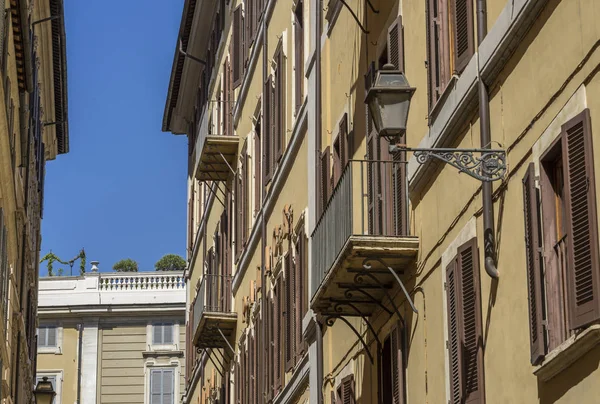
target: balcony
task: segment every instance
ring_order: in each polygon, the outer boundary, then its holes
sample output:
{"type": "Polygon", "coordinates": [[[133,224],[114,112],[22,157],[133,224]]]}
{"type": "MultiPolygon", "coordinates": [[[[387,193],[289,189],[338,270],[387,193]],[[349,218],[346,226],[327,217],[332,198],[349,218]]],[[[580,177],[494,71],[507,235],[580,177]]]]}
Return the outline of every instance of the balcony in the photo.
{"type": "Polygon", "coordinates": [[[231,292],[232,282],[232,276],[205,274],[202,280],[196,297],[193,303],[193,310],[192,314],[193,322],[193,342],[195,346],[202,349],[207,348],[225,348],[229,342],[225,339],[228,339],[234,334],[237,321],[237,313],[232,312],[231,292]]]}
{"type": "Polygon", "coordinates": [[[342,174],[320,218],[312,235],[313,242],[312,265],[313,270],[311,307],[317,313],[325,315],[370,316],[385,298],[388,290],[399,285],[395,278],[413,267],[419,250],[419,238],[406,235],[406,220],[408,214],[405,183],[397,180],[405,171],[404,162],[354,160],[349,162],[342,174]],[[393,184],[398,184],[398,190],[393,184]]]}
{"type": "Polygon", "coordinates": [[[196,178],[200,181],[226,181],[230,177],[237,166],[236,160],[238,153],[239,137],[232,135],[232,131],[226,131],[231,134],[223,135],[212,134],[209,129],[209,104],[208,102],[202,118],[195,147],[195,172],[196,178]]]}

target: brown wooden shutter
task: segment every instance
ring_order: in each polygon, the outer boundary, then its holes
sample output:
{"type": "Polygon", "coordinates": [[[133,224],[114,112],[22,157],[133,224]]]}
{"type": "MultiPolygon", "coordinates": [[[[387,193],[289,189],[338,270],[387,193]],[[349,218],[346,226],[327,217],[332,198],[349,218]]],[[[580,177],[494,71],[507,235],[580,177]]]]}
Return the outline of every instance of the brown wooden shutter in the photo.
{"type": "Polygon", "coordinates": [[[527,259],[527,264],[528,296],[531,360],[532,365],[537,365],[543,357],[545,353],[545,332],[543,324],[542,268],[541,266],[543,261],[540,228],[540,223],[538,191],[535,185],[535,173],[534,164],[530,163],[527,171],[523,180],[524,214],[525,232],[525,243],[527,259]]]}
{"type": "Polygon", "coordinates": [[[479,266],[477,239],[474,238],[458,248],[457,254],[460,288],[461,306],[461,333],[460,342],[463,370],[463,392],[462,403],[485,403],[483,376],[483,344],[482,337],[479,266]]]}
{"type": "Polygon", "coordinates": [[[398,16],[396,20],[391,25],[388,30],[388,34],[387,38],[388,42],[387,46],[388,54],[388,63],[392,64],[397,70],[404,71],[404,48],[403,33],[402,16],[398,16]]]}
{"type": "Polygon", "coordinates": [[[282,277],[280,275],[276,282],[274,292],[275,308],[273,317],[274,321],[273,327],[274,333],[273,337],[274,345],[274,396],[276,396],[280,390],[282,383],[282,354],[281,344],[282,338],[281,331],[282,327],[283,297],[282,277]]]}
{"type": "Polygon", "coordinates": [[[272,121],[272,110],[273,106],[272,93],[272,77],[270,74],[264,85],[263,94],[264,99],[263,106],[263,141],[262,145],[263,157],[263,187],[267,184],[271,177],[272,173],[272,138],[273,134],[272,121]]]}
{"type": "Polygon", "coordinates": [[[379,159],[379,140],[378,135],[375,129],[369,112],[367,112],[367,168],[367,180],[368,184],[367,189],[368,213],[368,230],[370,235],[376,234],[380,234],[381,225],[379,193],[379,163],[375,161],[379,159]]]}
{"type": "Polygon", "coordinates": [[[267,393],[267,401],[273,397],[274,387],[275,383],[274,382],[274,351],[275,347],[274,338],[275,333],[274,330],[274,296],[272,297],[269,296],[266,304],[267,310],[267,317],[268,321],[266,329],[267,329],[268,353],[267,351],[268,357],[267,363],[269,364],[268,368],[267,393]]]}
{"type": "Polygon", "coordinates": [[[460,334],[461,336],[460,313],[461,309],[460,284],[458,280],[456,260],[452,260],[446,269],[446,282],[447,306],[448,336],[448,345],[447,345],[449,361],[450,381],[450,404],[460,404],[462,395],[463,385],[462,359],[461,350],[462,348],[460,334]]]}
{"type": "MultiPolygon", "coordinates": [[[[394,217],[394,225],[395,235],[409,235],[408,216],[407,176],[406,169],[406,152],[398,152],[393,155],[393,164],[392,173],[393,177],[394,217]]],[[[405,135],[403,135],[400,140],[401,143],[405,143],[405,135]]]]}
{"type": "Polygon", "coordinates": [[[255,126],[254,145],[254,193],[255,215],[257,216],[259,211],[260,211],[262,199],[262,189],[261,185],[262,181],[261,162],[262,158],[261,141],[261,127],[260,123],[255,126]]]}
{"type": "Polygon", "coordinates": [[[404,372],[404,363],[403,342],[401,325],[399,323],[391,332],[390,336],[391,354],[392,392],[393,404],[402,404],[405,402],[404,397],[405,397],[404,384],[405,377],[404,372]]]}
{"type": "Polygon", "coordinates": [[[295,302],[296,340],[296,362],[299,362],[306,349],[302,331],[302,321],[307,308],[307,302],[305,278],[306,262],[306,254],[307,250],[306,246],[307,242],[303,227],[298,233],[298,240],[296,244],[295,270],[296,272],[295,284],[296,296],[295,302]]]}
{"type": "Polygon", "coordinates": [[[236,262],[239,258],[242,250],[242,225],[243,207],[242,198],[243,200],[242,177],[243,173],[241,171],[241,167],[236,171],[235,180],[235,207],[236,211],[234,239],[235,239],[235,258],[236,262]]]}
{"type": "Polygon", "coordinates": [[[280,40],[275,56],[275,60],[277,65],[275,72],[275,94],[274,98],[276,101],[274,105],[274,120],[275,124],[274,143],[275,143],[274,152],[275,162],[279,161],[282,157],[285,140],[285,114],[286,110],[285,103],[285,76],[286,72],[282,41],[280,40]]]}
{"type": "Polygon", "coordinates": [[[341,384],[339,389],[341,393],[339,395],[341,404],[355,404],[356,400],[355,395],[355,386],[354,375],[349,375],[342,379],[341,384]]]}
{"type": "Polygon", "coordinates": [[[332,176],[333,178],[332,182],[334,187],[336,186],[340,178],[342,169],[341,156],[342,151],[341,148],[341,134],[337,134],[339,135],[334,139],[333,144],[333,172],[332,176]]]}
{"type": "Polygon", "coordinates": [[[320,194],[322,197],[322,212],[324,212],[328,203],[330,195],[330,177],[331,173],[330,162],[330,148],[328,145],[323,152],[321,156],[320,165],[321,173],[320,190],[321,190],[320,194]]]}
{"type": "Polygon", "coordinates": [[[448,65],[449,61],[448,55],[449,49],[448,19],[447,12],[448,11],[447,0],[428,0],[427,15],[428,27],[427,31],[428,43],[428,51],[429,101],[429,106],[431,110],[441,95],[449,79],[450,74],[448,65]]]}
{"type": "Polygon", "coordinates": [[[295,309],[294,301],[295,297],[294,284],[295,272],[295,268],[293,268],[293,260],[291,248],[290,248],[286,257],[285,264],[285,271],[286,275],[285,284],[285,311],[284,315],[285,355],[285,371],[288,372],[294,367],[294,353],[295,345],[294,341],[295,331],[294,313],[295,309]]]}
{"type": "Polygon", "coordinates": [[[598,244],[597,213],[592,136],[589,110],[587,109],[563,125],[562,144],[564,174],[567,193],[566,201],[567,215],[567,226],[569,238],[568,247],[568,259],[569,267],[567,279],[569,290],[569,301],[570,329],[577,329],[600,319],[600,278],[599,274],[600,266],[598,244]]]}
{"type": "Polygon", "coordinates": [[[341,170],[342,174],[344,170],[351,157],[350,145],[348,131],[348,115],[349,114],[345,113],[342,118],[339,125],[340,149],[341,170]]]}
{"type": "Polygon", "coordinates": [[[249,335],[249,341],[248,345],[249,345],[248,351],[249,363],[249,375],[248,379],[249,387],[249,395],[248,399],[250,404],[256,404],[254,399],[255,395],[255,382],[256,378],[255,367],[255,348],[254,350],[255,338],[251,335],[249,335]]]}
{"type": "MultiPolygon", "coordinates": [[[[242,384],[241,377],[241,362],[240,362],[236,364],[234,372],[235,394],[236,404],[241,404],[242,402],[242,397],[241,391],[242,393],[241,384],[242,384]]],[[[242,360],[241,357],[241,352],[240,355],[240,361],[242,360]]],[[[203,380],[203,378],[200,379],[203,380]]]]}
{"type": "Polygon", "coordinates": [[[233,32],[232,36],[233,48],[233,89],[237,88],[241,83],[242,81],[244,65],[243,54],[243,32],[244,28],[243,21],[242,6],[240,5],[233,11],[233,32]]]}
{"type": "Polygon", "coordinates": [[[298,113],[303,103],[304,96],[303,92],[304,80],[304,41],[303,18],[303,1],[299,1],[294,12],[295,50],[295,99],[296,103],[295,108],[296,113],[298,113]]]}
{"type": "Polygon", "coordinates": [[[249,221],[248,214],[249,201],[248,170],[249,167],[248,162],[248,143],[246,139],[242,148],[241,157],[241,170],[242,178],[241,183],[242,197],[241,206],[242,204],[241,221],[241,248],[243,249],[247,242],[248,238],[249,221]]]}
{"type": "Polygon", "coordinates": [[[455,71],[460,74],[468,64],[471,57],[474,53],[474,39],[473,0],[452,0],[452,12],[454,19],[454,45],[455,71]]]}
{"type": "Polygon", "coordinates": [[[379,158],[382,162],[378,163],[379,171],[379,180],[376,184],[379,188],[379,220],[382,226],[380,231],[380,235],[394,235],[394,196],[393,192],[394,188],[392,158],[389,152],[389,141],[383,138],[378,138],[380,147],[379,158]]]}

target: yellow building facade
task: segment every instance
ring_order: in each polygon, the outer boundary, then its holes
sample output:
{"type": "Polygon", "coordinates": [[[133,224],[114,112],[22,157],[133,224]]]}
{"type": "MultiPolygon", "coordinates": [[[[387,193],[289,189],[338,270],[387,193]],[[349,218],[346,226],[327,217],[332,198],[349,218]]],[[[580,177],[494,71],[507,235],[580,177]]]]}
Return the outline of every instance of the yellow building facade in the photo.
{"type": "Polygon", "coordinates": [[[384,0],[187,0],[184,5],[163,121],[163,130],[189,137],[187,323],[188,362],[184,402],[288,403],[567,403],[596,402],[600,332],[600,269],[595,168],[597,161],[598,80],[600,25],[596,22],[600,9],[595,1],[384,0]],[[382,137],[381,107],[370,110],[364,102],[386,72],[402,73],[414,90],[405,131],[382,137]]]}
{"type": "Polygon", "coordinates": [[[0,180],[0,331],[3,336],[0,348],[1,399],[8,403],[31,403],[33,399],[33,388],[35,381],[37,308],[41,219],[43,214],[45,162],[69,151],[66,51],[63,5],[61,0],[23,1],[0,1],[0,69],[2,93],[0,111],[0,180]]]}

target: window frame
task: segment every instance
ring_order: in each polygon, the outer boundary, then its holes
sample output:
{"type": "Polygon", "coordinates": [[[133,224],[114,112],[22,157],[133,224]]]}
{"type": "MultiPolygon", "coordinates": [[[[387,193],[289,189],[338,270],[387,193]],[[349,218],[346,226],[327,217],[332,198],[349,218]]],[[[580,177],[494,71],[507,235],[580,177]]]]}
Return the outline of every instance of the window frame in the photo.
{"type": "Polygon", "coordinates": [[[147,343],[150,351],[173,351],[178,349],[179,341],[178,342],[179,330],[179,323],[171,321],[165,320],[163,321],[156,321],[148,324],[147,329],[147,343]],[[163,327],[162,335],[163,339],[162,343],[156,343],[154,339],[154,329],[158,326],[170,326],[171,330],[171,343],[164,343],[164,338],[165,332],[163,327]]]}
{"type": "MultiPolygon", "coordinates": [[[[37,327],[36,332],[36,336],[38,336],[37,343],[37,352],[41,354],[62,354],[63,331],[63,327],[61,325],[48,323],[46,324],[42,323],[37,327]],[[45,329],[52,328],[56,330],[56,346],[40,345],[39,332],[43,328],[45,329]]],[[[46,334],[46,341],[47,339],[47,332],[46,334]]]]}
{"type": "Polygon", "coordinates": [[[177,404],[180,393],[181,375],[181,362],[172,360],[167,362],[162,361],[152,362],[147,362],[145,365],[144,388],[144,404],[151,404],[151,391],[152,385],[151,386],[152,372],[158,370],[172,370],[173,374],[173,404],[177,404]]]}

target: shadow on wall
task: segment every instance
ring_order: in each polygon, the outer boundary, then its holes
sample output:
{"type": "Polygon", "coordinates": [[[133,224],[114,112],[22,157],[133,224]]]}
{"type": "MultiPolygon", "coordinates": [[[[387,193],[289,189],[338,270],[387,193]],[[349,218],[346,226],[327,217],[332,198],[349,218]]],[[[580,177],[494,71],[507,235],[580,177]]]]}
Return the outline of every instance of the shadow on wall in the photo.
{"type": "MultiPolygon", "coordinates": [[[[598,369],[600,361],[600,345],[599,345],[562,372],[558,375],[547,382],[543,382],[538,379],[538,395],[540,404],[551,404],[556,403],[572,389],[579,389],[579,396],[582,398],[578,401],[577,392],[569,399],[573,402],[591,402],[586,400],[585,397],[590,397],[591,392],[587,385],[578,386],[581,382],[598,369]]],[[[597,384],[597,380],[591,380],[591,378],[584,383],[597,384]]]]}

